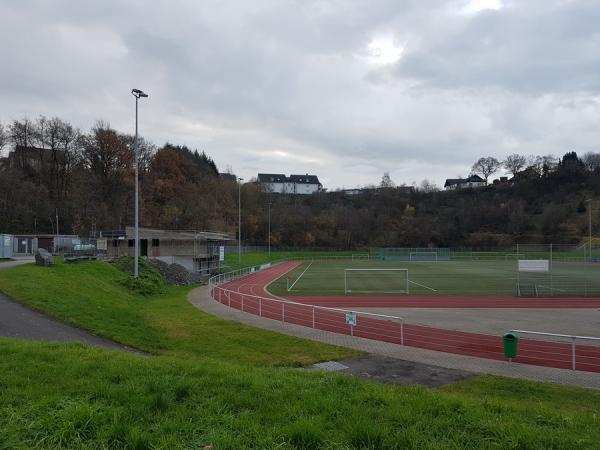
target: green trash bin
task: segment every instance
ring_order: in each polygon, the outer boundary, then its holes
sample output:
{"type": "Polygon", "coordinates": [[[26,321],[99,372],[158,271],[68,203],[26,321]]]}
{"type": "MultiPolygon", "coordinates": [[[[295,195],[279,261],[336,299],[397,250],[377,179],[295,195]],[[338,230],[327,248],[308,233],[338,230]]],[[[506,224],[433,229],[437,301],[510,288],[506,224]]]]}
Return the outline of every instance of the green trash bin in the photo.
{"type": "Polygon", "coordinates": [[[504,353],[506,357],[511,359],[516,357],[518,352],[518,335],[513,332],[506,332],[503,336],[504,353]]]}

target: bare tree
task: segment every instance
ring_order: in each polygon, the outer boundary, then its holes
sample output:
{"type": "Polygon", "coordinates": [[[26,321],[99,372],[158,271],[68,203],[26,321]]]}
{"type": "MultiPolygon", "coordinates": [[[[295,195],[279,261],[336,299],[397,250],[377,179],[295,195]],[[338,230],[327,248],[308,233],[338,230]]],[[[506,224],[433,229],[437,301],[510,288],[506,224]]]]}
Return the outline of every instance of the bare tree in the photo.
{"type": "Polygon", "coordinates": [[[597,170],[600,170],[600,153],[597,153],[589,152],[584,155],[583,154],[582,160],[585,166],[588,171],[593,172],[597,170]]]}
{"type": "Polygon", "coordinates": [[[2,155],[2,151],[5,146],[7,143],[7,134],[4,127],[2,123],[0,121],[0,156],[2,155]]]}
{"type": "Polygon", "coordinates": [[[383,188],[393,188],[395,185],[393,181],[391,179],[389,172],[385,172],[380,183],[380,187],[383,188]]]}
{"type": "Polygon", "coordinates": [[[514,153],[508,156],[502,163],[503,167],[507,170],[514,176],[524,168],[527,164],[527,160],[526,156],[514,153]]]}
{"type": "Polygon", "coordinates": [[[487,185],[489,176],[498,171],[501,166],[501,164],[496,158],[492,157],[481,157],[472,167],[472,171],[473,173],[482,175],[487,185]]]}
{"type": "Polygon", "coordinates": [[[418,190],[425,193],[430,193],[434,192],[439,191],[439,187],[433,182],[427,179],[424,179],[420,184],[419,188],[418,190]]]}

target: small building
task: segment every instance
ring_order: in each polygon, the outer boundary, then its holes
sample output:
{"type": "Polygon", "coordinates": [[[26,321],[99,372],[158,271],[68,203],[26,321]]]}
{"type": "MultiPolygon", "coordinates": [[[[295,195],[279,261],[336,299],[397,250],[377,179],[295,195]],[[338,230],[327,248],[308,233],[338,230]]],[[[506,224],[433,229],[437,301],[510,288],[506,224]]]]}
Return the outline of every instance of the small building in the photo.
{"type": "Polygon", "coordinates": [[[467,188],[474,188],[486,186],[485,180],[479,176],[474,174],[467,178],[447,179],[444,186],[445,190],[451,190],[467,188]]]}
{"type": "Polygon", "coordinates": [[[13,236],[13,254],[19,256],[33,255],[37,252],[38,248],[42,248],[53,254],[71,253],[76,246],[81,244],[81,239],[76,235],[33,234],[19,234],[13,236]]]}
{"type": "Polygon", "coordinates": [[[259,173],[257,178],[262,190],[266,192],[286,194],[300,194],[304,195],[316,193],[321,191],[323,187],[316,175],[311,175],[307,174],[303,175],[291,175],[288,177],[284,174],[269,174],[259,173]]]}
{"type": "MultiPolygon", "coordinates": [[[[189,271],[207,275],[217,271],[223,254],[221,250],[227,242],[235,240],[232,236],[226,233],[202,231],[203,232],[156,229],[139,227],[140,256],[158,259],[170,264],[175,263],[182,265],[189,271]]],[[[135,255],[135,228],[129,226],[123,231],[117,231],[101,232],[97,242],[98,251],[110,258],[135,255]]]]}
{"type": "Polygon", "coordinates": [[[4,234],[0,234],[0,259],[5,258],[10,258],[14,256],[13,251],[14,239],[12,235],[4,234]]]}

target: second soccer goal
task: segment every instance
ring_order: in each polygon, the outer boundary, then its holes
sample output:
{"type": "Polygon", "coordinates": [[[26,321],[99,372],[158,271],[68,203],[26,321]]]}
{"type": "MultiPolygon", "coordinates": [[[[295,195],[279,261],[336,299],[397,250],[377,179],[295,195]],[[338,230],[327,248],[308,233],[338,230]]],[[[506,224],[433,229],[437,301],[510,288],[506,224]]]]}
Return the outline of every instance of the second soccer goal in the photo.
{"type": "Polygon", "coordinates": [[[365,269],[348,268],[344,270],[344,287],[345,295],[354,294],[409,294],[409,288],[408,269],[392,269],[388,268],[382,269],[371,268],[365,269]]]}

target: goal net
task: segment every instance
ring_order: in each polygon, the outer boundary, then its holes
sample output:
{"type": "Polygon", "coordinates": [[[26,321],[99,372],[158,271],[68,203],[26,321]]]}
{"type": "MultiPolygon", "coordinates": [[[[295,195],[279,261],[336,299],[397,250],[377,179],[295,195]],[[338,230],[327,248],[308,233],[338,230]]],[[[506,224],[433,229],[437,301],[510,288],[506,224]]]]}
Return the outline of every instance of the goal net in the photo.
{"type": "Polygon", "coordinates": [[[438,259],[438,255],[437,251],[418,251],[414,252],[411,252],[409,256],[410,261],[437,261],[438,259]]]}
{"type": "Polygon", "coordinates": [[[356,254],[352,254],[352,260],[355,261],[366,261],[370,260],[370,254],[368,253],[360,253],[356,254]]]}
{"type": "Polygon", "coordinates": [[[391,269],[344,269],[344,287],[345,295],[352,294],[408,294],[409,290],[408,269],[391,269]]]}

